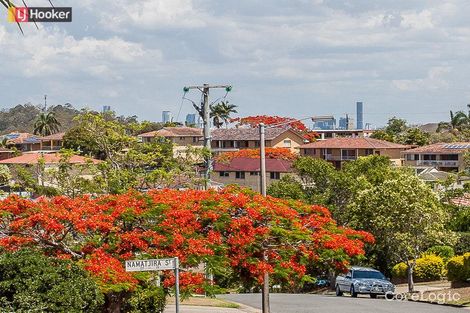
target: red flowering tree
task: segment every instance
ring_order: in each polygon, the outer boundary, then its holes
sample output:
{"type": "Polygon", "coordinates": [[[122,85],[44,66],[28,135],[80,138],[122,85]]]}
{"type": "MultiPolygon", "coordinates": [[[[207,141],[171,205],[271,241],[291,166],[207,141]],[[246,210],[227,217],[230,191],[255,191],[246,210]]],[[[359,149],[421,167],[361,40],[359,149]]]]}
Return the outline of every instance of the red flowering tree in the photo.
{"type": "MultiPolygon", "coordinates": [[[[291,285],[299,283],[304,278],[308,264],[328,265],[343,271],[352,258],[361,257],[364,253],[364,242],[373,242],[370,234],[337,226],[327,209],[294,201],[288,201],[270,197],[265,198],[251,191],[232,187],[218,191],[194,191],[159,190],[146,193],[130,192],[123,195],[105,196],[93,199],[88,197],[73,198],[59,197],[32,201],[13,196],[0,202],[0,246],[9,250],[30,246],[41,249],[48,255],[75,260],[91,273],[107,296],[107,305],[119,312],[119,303],[127,292],[132,292],[147,274],[125,272],[123,261],[136,258],[179,257],[183,269],[189,269],[205,262],[212,269],[231,267],[240,278],[257,283],[262,283],[262,273],[267,270],[277,282],[291,285]]],[[[188,271],[181,274],[182,290],[194,292],[208,286],[203,275],[188,271]]],[[[168,272],[163,284],[170,287],[174,282],[174,277],[168,272]]]]}
{"type": "Polygon", "coordinates": [[[289,117],[272,116],[264,115],[258,116],[251,116],[240,118],[235,118],[230,120],[230,122],[238,122],[239,125],[247,125],[255,129],[261,122],[268,126],[275,126],[284,127],[288,128],[289,127],[303,135],[305,139],[310,142],[314,142],[318,138],[318,134],[314,131],[310,131],[305,124],[301,121],[297,119],[289,117]]]}

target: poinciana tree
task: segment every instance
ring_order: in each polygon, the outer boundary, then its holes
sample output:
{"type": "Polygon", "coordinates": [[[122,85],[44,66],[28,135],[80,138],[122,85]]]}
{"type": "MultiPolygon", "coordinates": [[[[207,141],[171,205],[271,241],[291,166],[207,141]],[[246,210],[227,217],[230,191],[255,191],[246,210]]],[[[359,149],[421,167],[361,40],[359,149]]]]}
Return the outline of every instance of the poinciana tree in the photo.
{"type": "MultiPolygon", "coordinates": [[[[46,254],[76,261],[92,274],[105,294],[109,312],[118,312],[126,295],[150,276],[125,272],[123,261],[136,258],[179,257],[183,270],[205,263],[211,272],[230,267],[238,278],[254,284],[262,284],[264,272],[269,272],[275,282],[290,286],[301,284],[307,277],[307,265],[344,270],[351,260],[364,255],[364,242],[373,242],[373,237],[367,233],[337,226],[326,208],[269,197],[265,198],[251,191],[232,187],[220,191],[172,190],[151,191],[145,194],[136,192],[113,196],[105,196],[93,199],[88,197],[71,198],[63,197],[33,201],[12,197],[0,202],[0,214],[2,218],[0,225],[0,246],[13,250],[23,247],[34,247],[43,250],[46,254]]],[[[183,292],[193,292],[211,288],[202,274],[183,271],[181,275],[181,284],[183,292]]],[[[174,276],[167,272],[163,284],[168,287],[174,283],[174,276]]]]}
{"type": "Polygon", "coordinates": [[[247,125],[254,128],[258,127],[259,124],[262,123],[268,126],[275,127],[281,127],[290,128],[300,133],[306,141],[313,142],[318,138],[318,134],[314,131],[310,131],[304,123],[300,120],[294,118],[288,117],[262,115],[259,116],[251,116],[240,118],[231,119],[230,122],[238,122],[239,125],[247,125]]]}

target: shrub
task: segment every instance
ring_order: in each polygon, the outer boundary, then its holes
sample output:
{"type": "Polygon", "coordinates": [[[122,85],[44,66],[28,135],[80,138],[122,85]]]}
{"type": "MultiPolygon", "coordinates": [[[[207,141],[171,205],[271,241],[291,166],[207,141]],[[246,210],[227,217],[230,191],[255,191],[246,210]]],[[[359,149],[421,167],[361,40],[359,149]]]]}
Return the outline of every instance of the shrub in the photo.
{"type": "Polygon", "coordinates": [[[461,232],[463,233],[459,233],[459,238],[457,243],[454,248],[456,254],[460,254],[462,255],[468,252],[470,252],[470,232],[461,232]]]}
{"type": "Polygon", "coordinates": [[[439,279],[444,276],[445,268],[445,264],[442,257],[432,254],[428,254],[416,260],[416,265],[414,269],[414,276],[419,280],[434,280],[439,279]]]}
{"type": "Polygon", "coordinates": [[[97,285],[87,273],[72,262],[44,256],[43,254],[29,250],[21,250],[17,252],[0,254],[0,308],[7,308],[9,312],[30,312],[32,308],[42,312],[99,312],[104,299],[97,285]]]}
{"type": "Polygon", "coordinates": [[[467,281],[470,277],[470,253],[466,253],[463,255],[461,255],[450,258],[447,264],[447,272],[448,279],[454,282],[458,281],[459,282],[463,282],[467,281]]]}
{"type": "Polygon", "coordinates": [[[453,248],[449,246],[434,246],[427,250],[425,254],[432,254],[440,257],[446,261],[452,257],[453,257],[455,253],[453,248]]]}
{"type": "MultiPolygon", "coordinates": [[[[440,279],[445,273],[445,266],[444,262],[442,258],[436,255],[428,254],[416,260],[416,264],[413,272],[413,276],[416,280],[425,281],[440,279]]],[[[407,267],[406,263],[402,262],[395,265],[392,269],[392,274],[394,278],[407,278],[407,267]]]]}
{"type": "Polygon", "coordinates": [[[156,312],[160,313],[164,310],[166,303],[166,295],[165,291],[163,287],[151,286],[147,286],[149,287],[139,289],[133,293],[131,297],[128,301],[130,308],[130,313],[139,313],[156,312]]]}
{"type": "Polygon", "coordinates": [[[407,267],[406,263],[402,262],[400,263],[399,263],[394,266],[393,267],[391,273],[394,278],[406,278],[407,276],[407,267]]]}

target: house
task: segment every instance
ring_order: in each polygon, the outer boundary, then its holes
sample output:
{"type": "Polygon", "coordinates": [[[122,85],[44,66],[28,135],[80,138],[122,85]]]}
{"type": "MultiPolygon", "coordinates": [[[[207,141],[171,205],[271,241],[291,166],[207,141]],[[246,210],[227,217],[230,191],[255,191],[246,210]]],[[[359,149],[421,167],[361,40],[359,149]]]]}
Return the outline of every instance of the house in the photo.
{"type": "Polygon", "coordinates": [[[4,160],[10,158],[14,155],[14,151],[11,150],[3,147],[0,147],[0,160],[4,160]]]}
{"type": "MultiPolygon", "coordinates": [[[[256,191],[260,191],[260,158],[234,158],[226,162],[215,162],[212,176],[211,178],[214,182],[226,185],[232,184],[236,184],[250,188],[256,191]]],[[[292,172],[292,161],[280,159],[266,159],[266,166],[267,178],[266,183],[268,187],[273,182],[292,172]]]]}
{"type": "Polygon", "coordinates": [[[4,135],[1,139],[6,140],[6,145],[9,147],[14,147],[20,151],[36,151],[41,149],[41,137],[28,133],[22,133],[15,132],[4,135]]]}
{"type": "MultiPolygon", "coordinates": [[[[11,165],[34,165],[38,164],[40,159],[44,160],[45,167],[54,167],[60,162],[61,156],[59,153],[51,153],[33,152],[25,153],[20,156],[9,158],[4,160],[0,160],[0,164],[11,165]]],[[[91,161],[93,164],[97,164],[101,162],[100,160],[93,159],[77,155],[72,155],[70,158],[69,163],[78,165],[82,164],[86,164],[91,161]]]]}
{"type": "Polygon", "coordinates": [[[433,167],[441,171],[454,171],[456,172],[465,170],[465,163],[463,157],[464,153],[470,150],[470,142],[462,142],[458,143],[437,143],[412,149],[403,152],[404,160],[405,165],[414,167],[423,166],[433,167]]]}
{"type": "Polygon", "coordinates": [[[350,138],[363,137],[368,138],[373,134],[374,130],[364,129],[328,129],[324,130],[320,129],[316,129],[314,130],[319,136],[319,140],[323,140],[331,138],[344,137],[352,137],[350,138]]]}
{"type": "Polygon", "coordinates": [[[41,146],[40,150],[58,151],[58,150],[62,149],[63,145],[63,138],[65,134],[66,133],[62,132],[40,138],[41,142],[41,146]]]}
{"type": "MultiPolygon", "coordinates": [[[[220,128],[212,131],[212,151],[216,153],[235,151],[242,149],[250,149],[259,148],[260,137],[259,130],[255,128],[234,128],[226,129],[220,128]]],[[[292,152],[298,152],[298,147],[305,143],[305,140],[303,136],[297,132],[291,129],[278,127],[276,128],[266,128],[265,133],[266,147],[290,148],[292,152]]]]}
{"type": "Polygon", "coordinates": [[[189,145],[196,146],[203,146],[203,139],[202,141],[203,134],[203,130],[199,128],[185,127],[165,127],[157,131],[153,131],[145,133],[138,135],[139,140],[144,143],[148,143],[153,141],[157,138],[165,138],[169,140],[178,146],[185,146],[189,145]]]}
{"type": "Polygon", "coordinates": [[[332,162],[336,168],[341,168],[343,162],[357,159],[358,157],[372,155],[380,155],[389,157],[394,164],[400,166],[402,165],[401,153],[410,147],[407,146],[371,138],[362,137],[346,138],[340,138],[338,137],[319,141],[303,145],[300,148],[300,154],[303,156],[309,156],[315,158],[320,158],[332,162]]]}

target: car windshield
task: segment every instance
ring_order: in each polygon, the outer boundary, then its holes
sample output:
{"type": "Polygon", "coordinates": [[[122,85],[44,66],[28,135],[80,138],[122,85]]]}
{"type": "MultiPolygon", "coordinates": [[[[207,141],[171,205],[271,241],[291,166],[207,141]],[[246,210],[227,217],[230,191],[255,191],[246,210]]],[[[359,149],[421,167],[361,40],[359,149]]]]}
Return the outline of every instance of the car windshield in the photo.
{"type": "Polygon", "coordinates": [[[381,273],[377,271],[353,271],[353,278],[364,278],[381,279],[385,279],[384,275],[381,273]]]}

